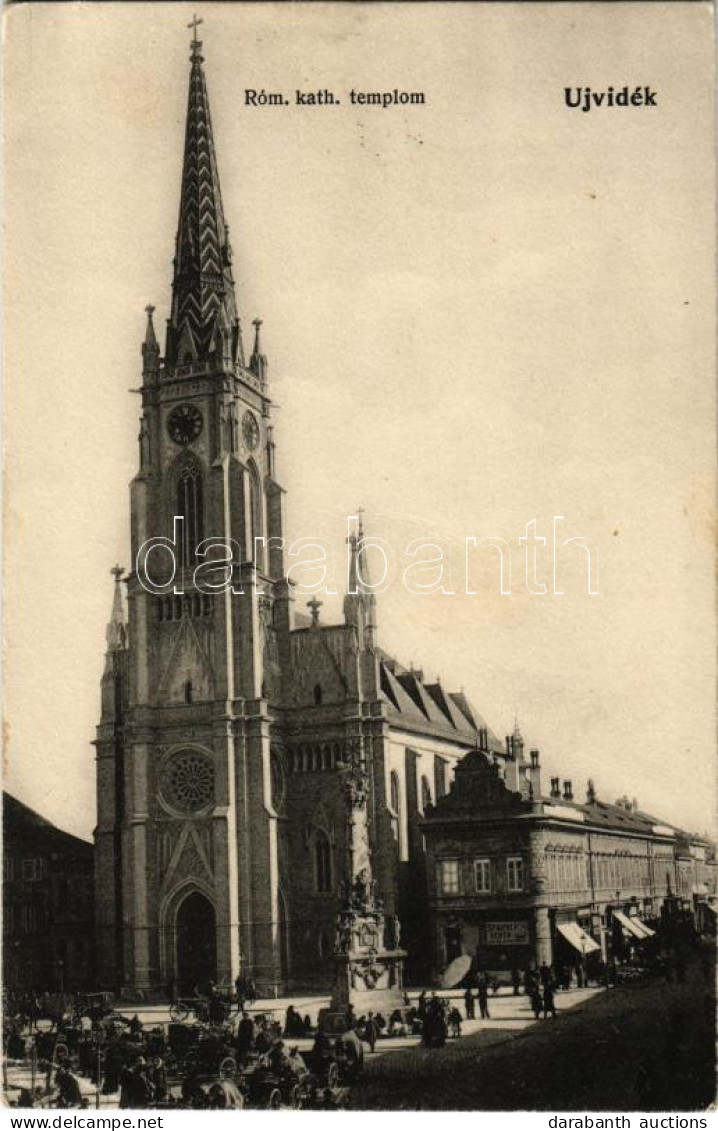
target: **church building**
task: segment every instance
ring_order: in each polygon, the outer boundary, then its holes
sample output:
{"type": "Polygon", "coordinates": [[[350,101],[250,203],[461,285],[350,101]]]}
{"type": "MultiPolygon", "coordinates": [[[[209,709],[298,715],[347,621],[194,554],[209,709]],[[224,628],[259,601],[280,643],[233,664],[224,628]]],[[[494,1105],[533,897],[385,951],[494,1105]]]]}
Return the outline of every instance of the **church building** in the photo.
{"type": "Polygon", "coordinates": [[[359,763],[368,773],[368,811],[373,869],[394,945],[407,950],[407,978],[427,978],[431,959],[422,815],[448,791],[456,763],[479,744],[503,763],[506,751],[462,693],[453,694],[397,663],[379,646],[376,601],[361,580],[362,530],[350,541],[351,569],[341,624],[323,624],[315,601],[309,614],[295,610],[295,588],[286,575],[283,549],[285,493],[278,478],[266,358],[255,319],[250,352],[243,336],[201,51],[196,30],[191,49],[188,103],[170,313],[162,355],[149,306],[142,355],[139,467],[131,485],[131,565],[127,573],[117,567],[102,686],[102,714],[96,737],[98,817],[95,833],[96,937],[99,983],[126,994],[184,992],[209,979],[228,985],[241,971],[253,977],[262,996],[299,988],[327,989],[331,985],[339,893],[348,860],[345,773],[359,763]],[[216,591],[199,582],[197,545],[208,536],[236,548],[231,566],[232,586],[216,591]],[[149,539],[172,540],[177,554],[145,552],[149,539]],[[139,573],[142,564],[153,577],[150,588],[139,573]]]}

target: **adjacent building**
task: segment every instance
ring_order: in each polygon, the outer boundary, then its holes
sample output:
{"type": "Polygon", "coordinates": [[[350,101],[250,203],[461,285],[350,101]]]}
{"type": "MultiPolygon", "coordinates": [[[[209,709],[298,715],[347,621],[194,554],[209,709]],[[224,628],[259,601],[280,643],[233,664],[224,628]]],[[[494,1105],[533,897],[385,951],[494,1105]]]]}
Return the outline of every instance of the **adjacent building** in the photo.
{"type": "Polygon", "coordinates": [[[457,767],[451,790],[426,811],[421,828],[425,837],[434,975],[440,974],[452,959],[464,954],[489,970],[508,971],[551,962],[569,964],[623,954],[627,945],[652,937],[668,910],[710,908],[716,892],[715,854],[711,845],[645,813],[625,798],[612,805],[601,800],[590,780],[584,801],[575,799],[571,782],[552,777],[549,792],[542,792],[540,757],[535,749],[526,758],[519,728],[506,742],[505,758],[497,759],[483,734],[477,747],[457,767]]]}
{"type": "Polygon", "coordinates": [[[91,985],[94,965],[93,845],[63,831],[7,793],[3,793],[3,982],[7,989],[64,990],[86,989],[91,985]]]}

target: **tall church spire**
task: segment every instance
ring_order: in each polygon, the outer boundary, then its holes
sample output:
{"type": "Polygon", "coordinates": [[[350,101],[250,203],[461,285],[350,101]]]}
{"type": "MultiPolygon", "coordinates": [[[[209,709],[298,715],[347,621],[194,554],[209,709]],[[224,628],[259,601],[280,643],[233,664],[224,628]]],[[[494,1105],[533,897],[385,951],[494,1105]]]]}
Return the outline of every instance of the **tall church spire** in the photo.
{"type": "Polygon", "coordinates": [[[363,525],[363,509],[359,508],[357,514],[358,519],[356,533],[352,531],[347,539],[349,549],[347,593],[344,598],[343,607],[345,624],[357,626],[363,642],[374,645],[376,636],[376,598],[371,588],[372,583],[369,574],[366,550],[368,545],[365,541],[363,525]]]}
{"type": "Polygon", "coordinates": [[[168,324],[166,362],[171,366],[212,361],[218,365],[244,362],[231,262],[229,231],[224,217],[206,84],[203,66],[202,43],[197,38],[197,20],[192,23],[194,36],[191,46],[191,63],[180,205],[175,257],[171,316],[168,324]]]}

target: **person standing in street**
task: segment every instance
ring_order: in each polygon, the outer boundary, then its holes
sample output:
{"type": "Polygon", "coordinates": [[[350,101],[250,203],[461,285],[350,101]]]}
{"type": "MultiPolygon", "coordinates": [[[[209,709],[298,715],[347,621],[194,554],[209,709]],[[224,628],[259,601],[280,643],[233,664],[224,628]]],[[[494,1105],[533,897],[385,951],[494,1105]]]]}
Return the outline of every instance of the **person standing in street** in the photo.
{"type": "Polygon", "coordinates": [[[374,1015],[370,1011],[364,1026],[364,1036],[366,1041],[370,1048],[370,1052],[374,1053],[379,1030],[374,1015]]]}
{"type": "Polygon", "coordinates": [[[544,987],[543,998],[543,1007],[544,1019],[546,1019],[550,1013],[553,1018],[557,1018],[557,1013],[555,1005],[554,990],[552,985],[547,985],[544,987]]]}
{"type": "Polygon", "coordinates": [[[482,975],[479,981],[477,994],[479,1005],[481,1019],[490,1019],[488,1003],[488,981],[485,975],[482,975]]]}
{"type": "Polygon", "coordinates": [[[531,1007],[536,1020],[539,1019],[543,1006],[542,996],[537,984],[534,984],[530,995],[531,1007]]]}
{"type": "Polygon", "coordinates": [[[464,997],[466,1012],[466,1016],[467,1020],[471,1020],[475,1019],[475,1001],[471,986],[469,986],[466,991],[464,997]]]}
{"type": "Polygon", "coordinates": [[[516,967],[513,967],[511,971],[511,976],[514,996],[518,996],[520,993],[521,979],[519,971],[516,967]]]}

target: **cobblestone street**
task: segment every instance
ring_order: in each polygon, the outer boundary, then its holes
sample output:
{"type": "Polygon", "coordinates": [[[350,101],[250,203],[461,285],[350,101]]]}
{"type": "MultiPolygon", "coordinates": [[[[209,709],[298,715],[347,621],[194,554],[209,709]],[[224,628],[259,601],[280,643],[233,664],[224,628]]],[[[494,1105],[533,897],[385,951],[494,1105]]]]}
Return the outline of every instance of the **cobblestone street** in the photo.
{"type": "Polygon", "coordinates": [[[640,986],[624,986],[579,997],[580,991],[557,995],[559,1018],[528,1025],[519,1023],[528,1010],[524,998],[505,1019],[503,1014],[512,1001],[507,998],[497,1005],[496,1018],[478,1031],[437,1051],[415,1047],[368,1058],[364,1075],[352,1092],[350,1106],[355,1109],[424,1110],[615,1110],[619,1111],[698,1110],[715,1101],[715,997],[696,963],[690,966],[685,984],[667,984],[660,979],[640,986]]]}

